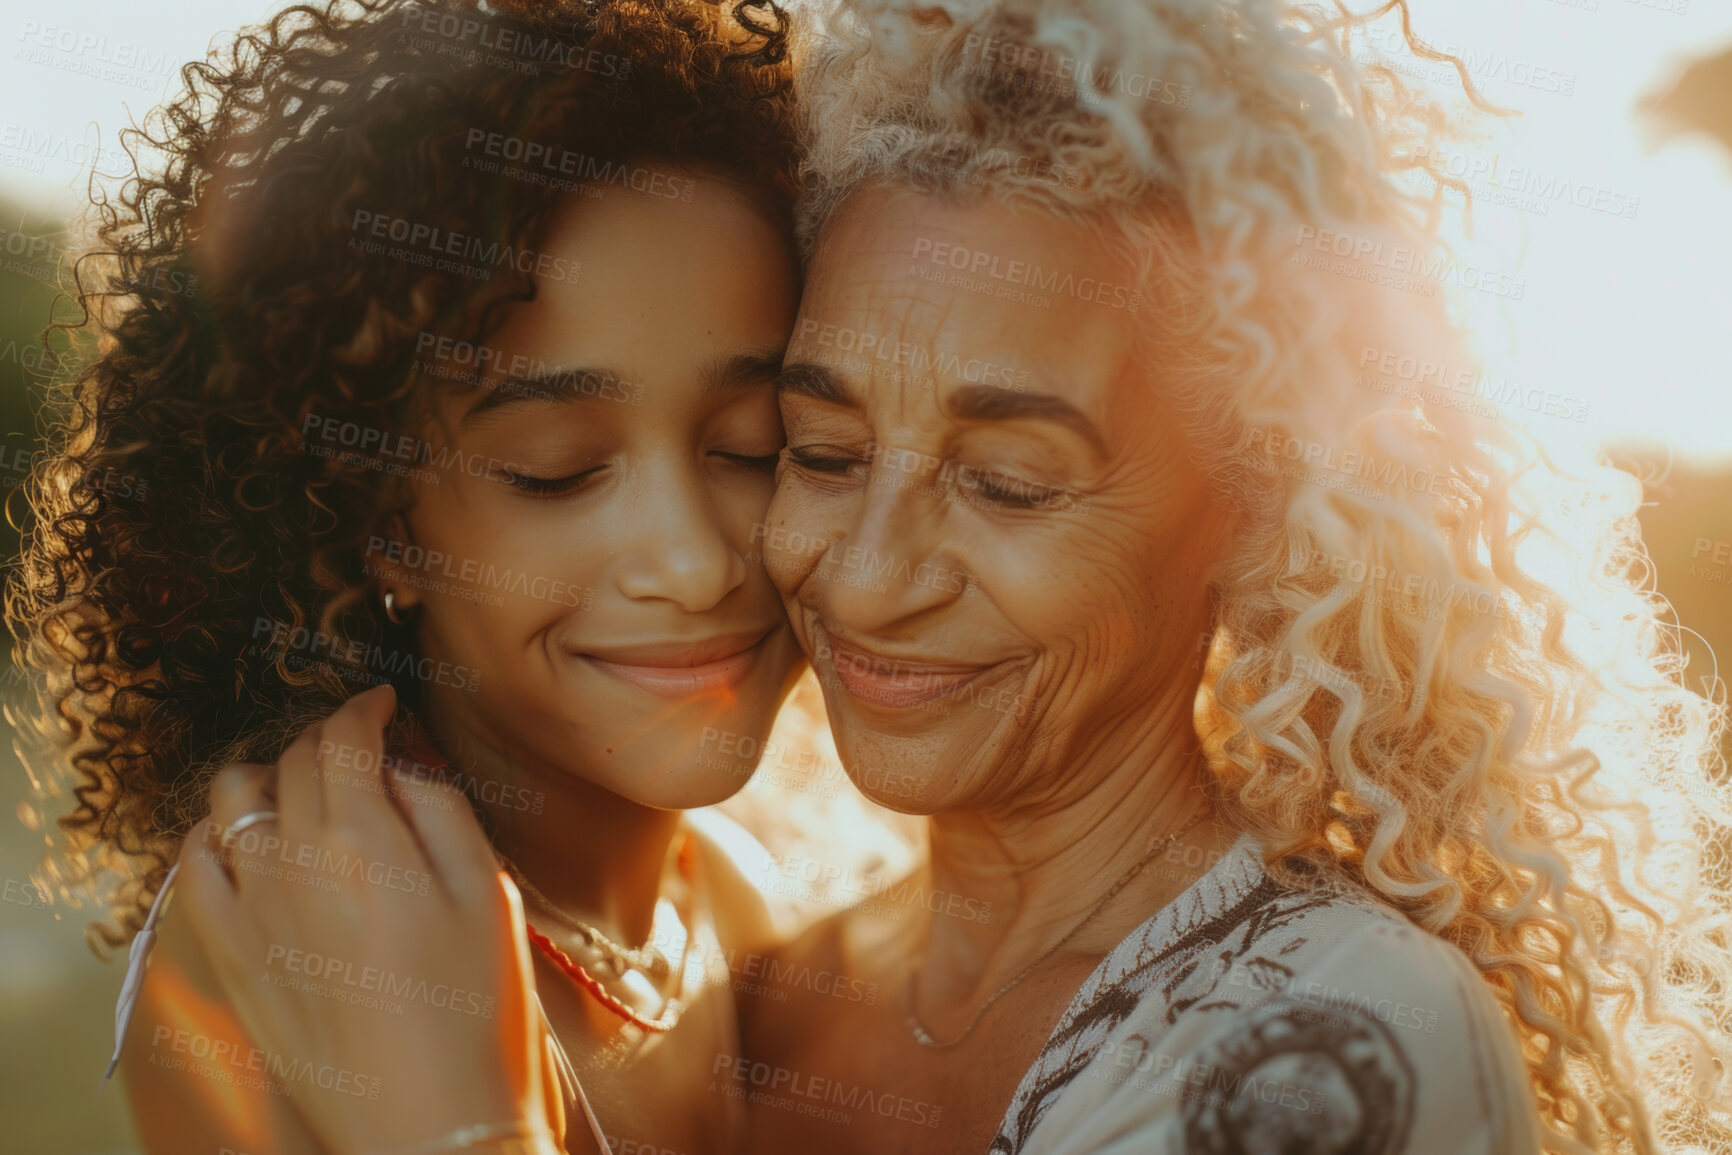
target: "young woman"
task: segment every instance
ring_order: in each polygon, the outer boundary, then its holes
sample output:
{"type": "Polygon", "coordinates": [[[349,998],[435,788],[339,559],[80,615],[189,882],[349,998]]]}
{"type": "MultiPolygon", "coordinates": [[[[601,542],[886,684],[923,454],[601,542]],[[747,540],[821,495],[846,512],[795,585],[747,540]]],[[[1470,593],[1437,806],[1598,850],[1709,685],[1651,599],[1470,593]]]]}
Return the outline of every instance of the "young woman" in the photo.
{"type": "MultiPolygon", "coordinates": [[[[1369,19],[1282,3],[1092,0],[1043,5],[841,0],[823,14],[831,36],[806,62],[805,289],[781,384],[787,445],[764,535],[772,572],[818,673],[846,770],[870,797],[927,816],[930,856],[908,885],[950,899],[898,920],[863,902],[778,951],[779,968],[855,976],[892,993],[870,1008],[803,993],[752,1018],[741,1053],[716,1056],[716,1082],[749,1098],[752,1152],[992,1151],[1015,1155],[1302,1151],[1407,1153],[1725,1150],[1732,1135],[1728,1078],[1725,818],[1719,705],[1688,687],[1666,608],[1646,585],[1634,479],[1597,460],[1567,468],[1514,424],[1366,388],[1367,349],[1453,366],[1474,363],[1439,293],[1387,277],[1387,253],[1432,251],[1436,224],[1389,176],[1424,159],[1445,115],[1346,54],[1351,26],[1369,19]],[[881,562],[891,581],[849,580],[881,562]]],[[[370,930],[256,906],[205,864],[192,888],[199,920],[237,964],[299,927],[336,956],[363,952],[370,930]]],[[[374,808],[382,854],[436,874],[503,922],[510,911],[467,833],[374,808]]],[[[235,996],[275,1023],[260,1035],[364,1058],[345,1008],[301,1009],[235,967],[235,996]]],[[[400,903],[380,914],[379,935],[448,960],[476,952],[400,903]]],[[[340,717],[347,743],[383,748],[379,722],[360,701],[340,717]]],[[[451,1038],[446,1079],[500,1065],[451,1038]]],[[[300,754],[282,764],[277,789],[308,792],[317,764],[300,754]]],[[[341,817],[300,825],[323,847],[343,844],[341,817]]],[[[509,1109],[495,1093],[471,1117],[488,1127],[509,1109]]],[[[259,786],[234,773],[243,807],[264,804],[259,786]]]]}
{"type": "MultiPolygon", "coordinates": [[[[731,994],[689,965],[766,932],[763,904],[722,848],[731,835],[681,818],[743,786],[753,759],[717,750],[760,749],[801,660],[755,545],[782,440],[772,383],[797,305],[785,27],[773,4],[366,2],[287,11],[216,62],[188,67],[189,91],[146,126],[164,167],[141,173],[102,213],[103,252],[81,266],[80,295],[99,334],[95,357],[56,397],[55,453],[36,479],[24,569],[7,606],[22,656],[45,673],[43,730],[73,769],[77,808],[61,823],[86,877],[129,858],[148,865],[118,896],[109,944],[140,928],[175,862],[190,867],[211,775],[224,764],[276,762],[290,738],[363,686],[390,683],[363,700],[391,721],[390,759],[420,803],[482,816],[493,850],[521,885],[546,1023],[533,1057],[582,1080],[548,1078],[548,1108],[572,1151],[627,1141],[695,1151],[727,1147],[740,1124],[740,1105],[693,1091],[735,1032],[731,994]]],[[[319,1150],[328,1113],[358,1102],[404,1105],[434,1139],[470,1117],[454,1088],[254,1047],[187,924],[168,901],[120,1056],[142,1140],[151,1152],[319,1150]]],[[[280,882],[341,921],[361,895],[394,895],[427,907],[451,896],[357,842],[331,855],[294,840],[294,795],[273,815],[234,813],[219,790],[209,818],[230,836],[210,846],[232,878],[280,882]]],[[[253,977],[388,1025],[426,1015],[462,1020],[484,1041],[525,1021],[476,994],[492,987],[426,962],[408,974],[281,941],[253,977]]],[[[339,729],[314,748],[331,795],[409,804],[339,729]]],[[[499,922],[469,932],[494,938],[505,966],[522,957],[519,928],[499,922]]]]}

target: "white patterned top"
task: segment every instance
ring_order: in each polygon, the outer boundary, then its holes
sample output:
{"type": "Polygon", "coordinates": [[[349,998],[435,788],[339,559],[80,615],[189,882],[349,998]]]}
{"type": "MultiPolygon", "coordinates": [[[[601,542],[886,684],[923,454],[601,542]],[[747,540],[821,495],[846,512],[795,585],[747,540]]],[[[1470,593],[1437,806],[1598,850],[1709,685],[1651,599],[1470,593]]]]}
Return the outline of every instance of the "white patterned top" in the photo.
{"type": "Polygon", "coordinates": [[[1271,1152],[1470,1155],[1539,1152],[1542,1134],[1513,1032],[1477,969],[1454,947],[1423,931],[1367,891],[1347,882],[1302,891],[1284,888],[1266,875],[1257,842],[1245,834],[1204,876],[1120,943],[1083,984],[1016,1091],[990,1151],[993,1155],[1135,1155],[1264,1155],[1271,1152]]]}

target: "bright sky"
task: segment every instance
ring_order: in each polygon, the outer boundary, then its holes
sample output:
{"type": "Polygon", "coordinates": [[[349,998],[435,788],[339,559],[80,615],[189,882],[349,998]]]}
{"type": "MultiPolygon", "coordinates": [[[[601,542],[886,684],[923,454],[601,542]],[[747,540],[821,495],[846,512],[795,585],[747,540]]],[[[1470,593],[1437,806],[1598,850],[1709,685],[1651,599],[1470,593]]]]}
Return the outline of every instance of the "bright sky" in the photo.
{"type": "MultiPolygon", "coordinates": [[[[1465,55],[1486,96],[1525,113],[1514,122],[1487,125],[1491,138],[1450,159],[1476,188],[1475,240],[1461,249],[1462,261],[1523,278],[1522,299],[1466,293],[1465,309],[1492,378],[1536,399],[1549,392],[1568,400],[1535,406],[1587,415],[1585,423],[1540,414],[1536,422],[1566,422],[1555,430],[1595,437],[1650,436],[1700,464],[1732,464],[1732,277],[1732,165],[1715,145],[1687,137],[1647,154],[1631,114],[1639,98],[1670,80],[1681,60],[1732,44],[1732,4],[1721,0],[1412,0],[1418,32],[1440,47],[1465,55]]],[[[70,13],[15,1],[0,28],[0,195],[73,206],[94,143],[113,148],[115,130],[171,91],[180,62],[202,55],[212,36],[284,6],[271,0],[176,0],[170,8],[132,0],[81,0],[70,13]]],[[[1384,44],[1391,20],[1367,47],[1384,44]]]]}

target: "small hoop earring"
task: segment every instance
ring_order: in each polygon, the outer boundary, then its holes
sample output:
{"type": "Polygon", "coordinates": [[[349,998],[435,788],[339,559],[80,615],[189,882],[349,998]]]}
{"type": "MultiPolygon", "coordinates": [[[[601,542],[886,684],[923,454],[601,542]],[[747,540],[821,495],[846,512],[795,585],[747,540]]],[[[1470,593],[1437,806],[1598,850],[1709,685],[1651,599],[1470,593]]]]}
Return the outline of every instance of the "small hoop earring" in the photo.
{"type": "Polygon", "coordinates": [[[386,616],[392,623],[400,625],[407,624],[409,618],[405,615],[400,614],[396,606],[394,591],[389,589],[384,592],[383,603],[386,616]]]}

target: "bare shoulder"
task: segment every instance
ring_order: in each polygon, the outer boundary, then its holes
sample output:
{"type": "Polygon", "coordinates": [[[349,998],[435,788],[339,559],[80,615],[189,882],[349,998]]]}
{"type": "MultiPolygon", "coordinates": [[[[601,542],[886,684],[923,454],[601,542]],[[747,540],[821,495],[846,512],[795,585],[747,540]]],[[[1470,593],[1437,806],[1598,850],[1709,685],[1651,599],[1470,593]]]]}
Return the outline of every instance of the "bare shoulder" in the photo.
{"type": "Polygon", "coordinates": [[[253,1155],[286,1155],[319,1150],[288,1103],[287,1090],[260,1073],[265,1063],[221,994],[216,979],[183,920],[173,918],[173,896],[168,900],[124,1042],[119,1069],[141,1145],[151,1154],[230,1149],[253,1155]]]}
{"type": "Polygon", "coordinates": [[[811,1041],[814,1008],[828,1020],[857,1004],[874,1005],[877,1001],[877,986],[849,964],[848,938],[852,912],[844,911],[813,923],[752,961],[756,972],[749,976],[752,991],[762,997],[741,1000],[742,1037],[748,1053],[755,1057],[770,1056],[786,1059],[798,1055],[811,1041]]]}
{"type": "Polygon", "coordinates": [[[747,829],[717,810],[711,808],[686,812],[685,820],[697,852],[699,866],[708,885],[718,937],[724,947],[749,951],[768,949],[785,939],[792,928],[789,915],[773,906],[754,880],[766,877],[773,862],[768,851],[747,829]]]}

